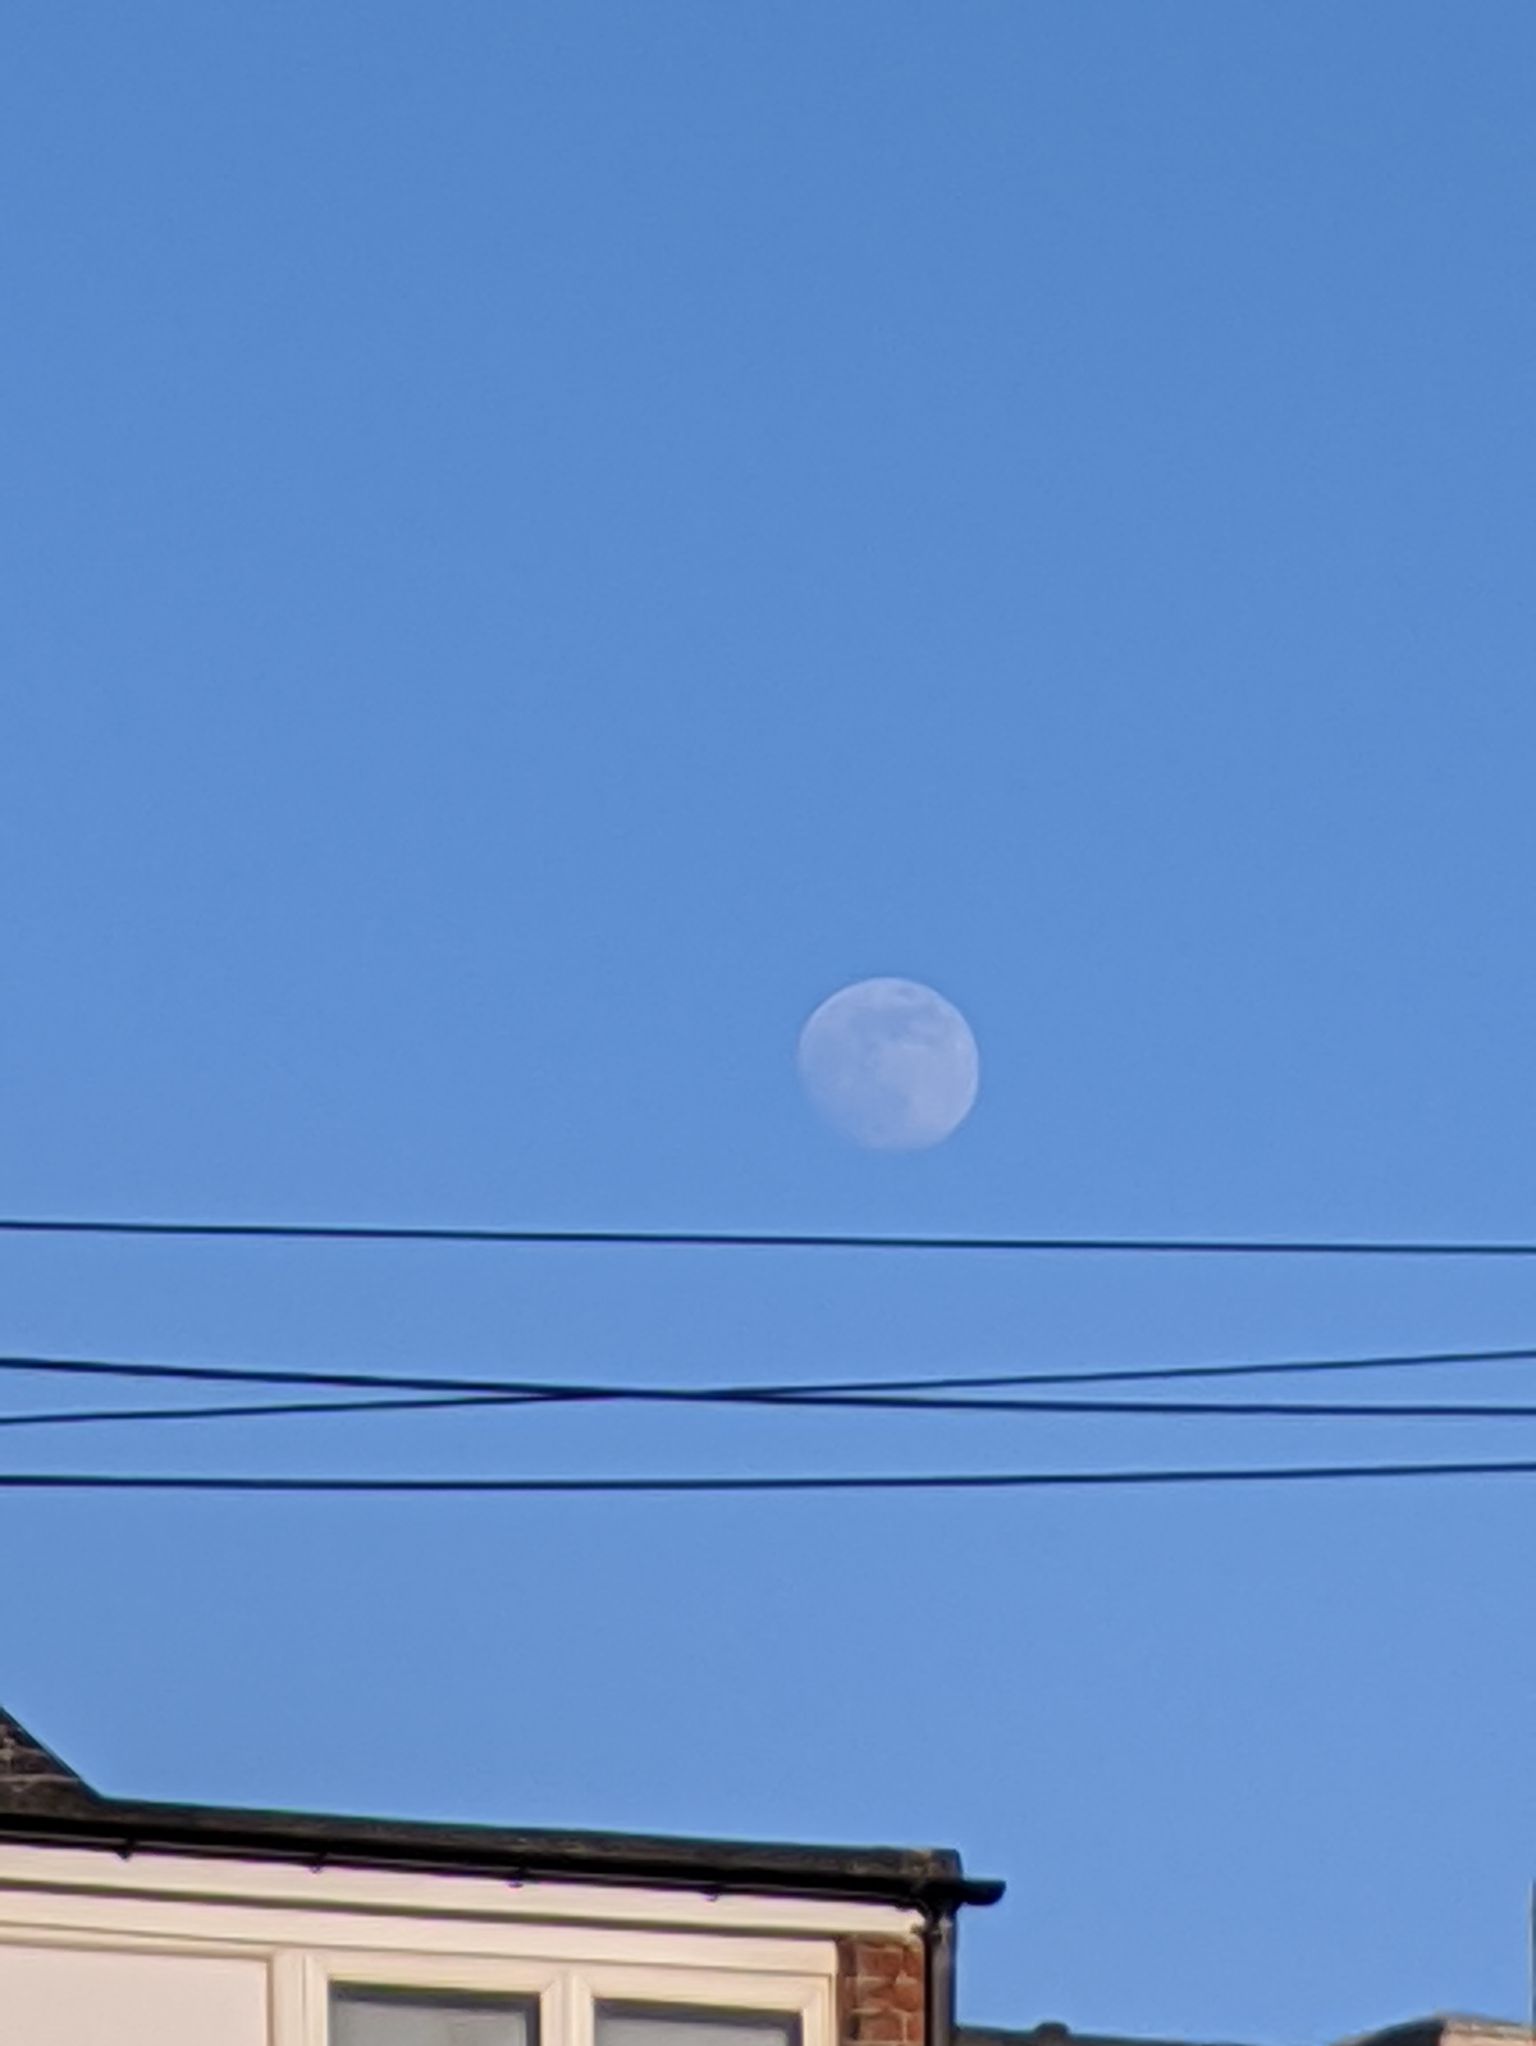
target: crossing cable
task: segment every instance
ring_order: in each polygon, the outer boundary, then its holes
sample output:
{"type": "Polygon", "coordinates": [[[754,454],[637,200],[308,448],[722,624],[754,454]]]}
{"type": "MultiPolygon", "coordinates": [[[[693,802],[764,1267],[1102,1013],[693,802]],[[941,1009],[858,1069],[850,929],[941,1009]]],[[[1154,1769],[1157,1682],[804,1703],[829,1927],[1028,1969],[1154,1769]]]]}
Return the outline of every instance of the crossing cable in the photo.
{"type": "Polygon", "coordinates": [[[717,1387],[599,1385],[268,1367],[197,1366],[82,1358],[0,1357],[0,1372],[103,1376],[179,1382],[351,1388],[367,1397],[152,1407],[26,1411],[0,1414],[0,1428],[418,1410],[464,1407],[629,1403],[733,1408],[1012,1414],[1091,1417],[1377,1420],[1536,1420],[1536,1403],[1509,1401],[1320,1401],[1110,1397],[1055,1394],[1000,1397],[930,1393],[925,1387],[959,1383],[1064,1385],[1079,1380],[1173,1377],[1253,1370],[1382,1368],[1390,1364],[1502,1361],[1536,1354],[1529,1348],[1348,1359],[1280,1361],[1261,1366],[1168,1367],[1109,1373],[1014,1374],[974,1380],[865,1381],[875,1387],[906,1385],[907,1391],[861,1390],[859,1380],[841,1386],[717,1387]]]}
{"type": "Polygon", "coordinates": [[[1058,1369],[1049,1371],[814,1381],[710,1388],[646,1389],[532,1380],[448,1379],[385,1373],[326,1372],[315,1369],[176,1365],[144,1361],[0,1355],[0,1372],[107,1376],[157,1380],[367,1388],[483,1394],[499,1399],[554,1402],[648,1397],[716,1401],[825,1403],[845,1395],[1001,1388],[1241,1379],[1255,1376],[1411,1369],[1536,1361],[1536,1345],[1515,1346],[1167,1366],[1058,1369]]]}
{"type": "Polygon", "coordinates": [[[1180,1366],[1125,1367],[997,1374],[689,1387],[645,1386],[486,1377],[451,1377],[373,1371],[321,1370],[309,1367],[200,1365],[145,1360],[0,1354],[0,1374],[60,1374],[199,1383],[229,1383],[488,1395],[517,1401],[655,1400],[693,1403],[781,1401],[813,1404],[855,1395],[902,1394],[969,1387],[1058,1386],[1081,1383],[1154,1382],[1192,1378],[1238,1378],[1252,1375],[1413,1368],[1536,1360],[1536,1345],[1528,1345],[1180,1366]]]}

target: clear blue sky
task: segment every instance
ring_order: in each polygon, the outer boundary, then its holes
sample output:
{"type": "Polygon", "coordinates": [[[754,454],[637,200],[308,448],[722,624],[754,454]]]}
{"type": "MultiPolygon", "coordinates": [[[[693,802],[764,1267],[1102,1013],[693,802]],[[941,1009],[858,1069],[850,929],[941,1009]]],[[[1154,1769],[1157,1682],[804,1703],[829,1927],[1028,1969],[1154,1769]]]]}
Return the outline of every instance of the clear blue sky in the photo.
{"type": "MultiPolygon", "coordinates": [[[[0,46],[3,960],[0,1210],[669,1227],[1536,1234],[1536,611],[1536,14],[1524,0],[816,0],[818,4],[12,0],[0,46]],[[926,978],[967,1011],[983,1049],[982,1101],[953,1143],[920,1157],[843,1148],[797,1096],[794,1033],[823,995],[864,973],[926,978]]],[[[1387,1493],[882,1500],[328,1503],[7,1500],[1,1696],[111,1789],[167,1796],[726,1834],[953,1843],[1012,1890],[966,1931],[964,2013],[1291,2043],[1440,2005],[1523,2008],[1525,1887],[1536,1865],[1536,1640],[1529,1578],[1536,1486],[1387,1493]]],[[[1536,1272],[1262,1269],[23,1243],[0,1244],[0,1348],[686,1379],[1263,1355],[1536,1338],[1536,1272]]],[[[10,1465],[589,1470],[959,1465],[1532,1450],[1536,1430],[1221,1427],[633,1417],[373,1420],[6,1442],[10,1465]]]]}

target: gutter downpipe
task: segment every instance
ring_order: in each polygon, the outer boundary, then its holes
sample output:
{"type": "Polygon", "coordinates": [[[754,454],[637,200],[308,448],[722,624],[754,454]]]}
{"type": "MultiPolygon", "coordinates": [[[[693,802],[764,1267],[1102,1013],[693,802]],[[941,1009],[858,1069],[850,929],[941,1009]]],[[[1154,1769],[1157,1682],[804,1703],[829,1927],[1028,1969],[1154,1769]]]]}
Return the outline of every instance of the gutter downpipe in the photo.
{"type": "Polygon", "coordinates": [[[925,2046],[953,2046],[956,2005],[955,1951],[957,1926],[955,1906],[947,1903],[931,1907],[925,1918],[923,1937],[925,1956],[924,1986],[925,2002],[925,2046]]]}

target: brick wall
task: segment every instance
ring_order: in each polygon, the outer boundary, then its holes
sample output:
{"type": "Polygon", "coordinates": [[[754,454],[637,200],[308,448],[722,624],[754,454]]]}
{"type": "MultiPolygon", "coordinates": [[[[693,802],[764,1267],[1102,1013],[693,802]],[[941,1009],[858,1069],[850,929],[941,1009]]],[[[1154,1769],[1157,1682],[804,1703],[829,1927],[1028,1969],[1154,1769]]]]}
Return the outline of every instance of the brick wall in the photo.
{"type": "Polygon", "coordinates": [[[839,2046],[925,2046],[925,1960],[922,1940],[918,1937],[882,1936],[845,1939],[839,1942],[839,2046]]]}

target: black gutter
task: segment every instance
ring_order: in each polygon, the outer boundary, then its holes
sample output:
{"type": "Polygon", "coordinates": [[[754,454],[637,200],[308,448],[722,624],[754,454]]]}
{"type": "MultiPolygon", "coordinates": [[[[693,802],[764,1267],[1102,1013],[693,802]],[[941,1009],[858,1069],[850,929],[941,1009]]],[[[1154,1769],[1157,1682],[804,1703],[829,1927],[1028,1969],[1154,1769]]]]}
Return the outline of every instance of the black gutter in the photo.
{"type": "MultiPolygon", "coordinates": [[[[952,1982],[949,1954],[954,1910],[962,1904],[989,1905],[1002,1894],[1002,1883],[965,1877],[958,1855],[945,1850],[839,1849],[611,1834],[578,1834],[129,1802],[88,1796],[72,1809],[0,1811],[0,1841],[111,1851],[122,1857],[150,1853],[278,1862],[310,1868],[341,1867],[485,1877],[513,1884],[543,1881],[741,1894],[830,1898],[891,1904],[921,1911],[930,1924],[930,1983],[952,1982]]],[[[930,2046],[949,2046],[950,2020],[929,2033],[930,2046]]]]}

